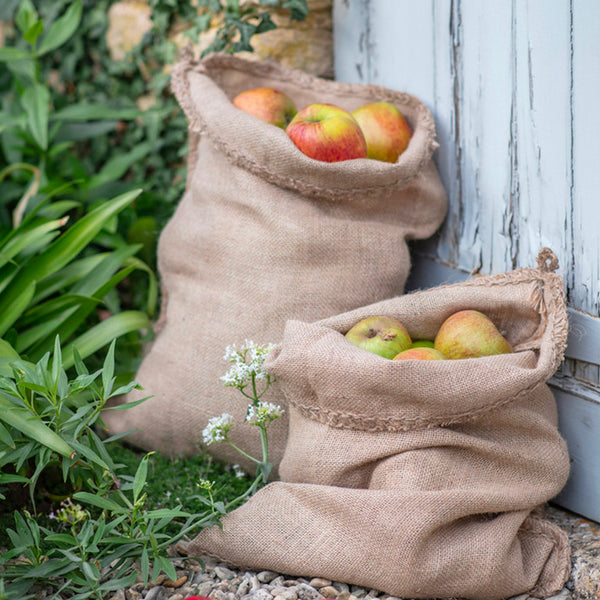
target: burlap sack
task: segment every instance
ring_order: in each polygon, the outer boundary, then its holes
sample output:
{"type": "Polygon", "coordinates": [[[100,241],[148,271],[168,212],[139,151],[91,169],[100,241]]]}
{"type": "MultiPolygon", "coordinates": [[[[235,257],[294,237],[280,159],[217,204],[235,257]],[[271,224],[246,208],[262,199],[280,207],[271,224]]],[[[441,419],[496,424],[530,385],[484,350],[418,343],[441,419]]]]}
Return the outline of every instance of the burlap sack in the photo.
{"type": "MultiPolygon", "coordinates": [[[[234,57],[213,55],[196,64],[186,58],[174,71],[173,88],[190,121],[190,155],[188,188],[175,214],[158,241],[159,270],[165,297],[158,334],[136,377],[146,390],[130,395],[129,401],[151,393],[155,397],[133,410],[108,412],[105,419],[112,432],[141,428],[127,439],[143,448],[174,454],[196,454],[208,419],[227,411],[238,421],[231,439],[255,456],[260,456],[260,441],[255,427],[241,424],[247,407],[237,389],[225,388],[219,378],[228,368],[222,358],[225,346],[251,339],[258,343],[280,341],[286,319],[315,320],[401,293],[411,264],[406,240],[431,236],[446,215],[446,196],[430,156],[436,146],[434,124],[429,111],[415,97],[374,86],[352,85],[328,81],[270,63],[251,63],[234,57]],[[370,101],[384,99],[396,103],[415,130],[409,146],[395,164],[364,159],[335,163],[318,162],[302,154],[281,129],[269,125],[234,107],[230,100],[242,90],[264,86],[277,87],[292,97],[299,107],[318,101],[336,103],[350,110],[370,101]]],[[[277,466],[284,450],[288,416],[273,425],[270,457],[277,466]]],[[[223,443],[208,448],[219,458],[242,463],[240,456],[223,443]]],[[[284,400],[275,386],[263,399],[279,403],[284,400]]]]}
{"type": "Polygon", "coordinates": [[[545,598],[564,587],[570,568],[567,534],[536,514],[537,508],[562,490],[570,467],[566,446],[558,432],[555,401],[546,383],[561,361],[568,332],[561,277],[541,269],[524,269],[394,298],[313,324],[297,321],[287,322],[283,342],[268,356],[268,371],[277,376],[290,405],[290,433],[280,471],[282,481],[268,484],[247,503],[223,519],[223,526],[202,531],[187,549],[192,554],[212,554],[232,564],[302,576],[318,576],[377,589],[403,598],[467,598],[475,600],[495,600],[526,592],[545,598]],[[516,353],[475,359],[439,361],[390,361],[352,346],[342,335],[357,321],[369,315],[391,315],[405,324],[413,338],[432,338],[443,320],[455,311],[471,307],[489,315],[516,349],[516,353]]]}

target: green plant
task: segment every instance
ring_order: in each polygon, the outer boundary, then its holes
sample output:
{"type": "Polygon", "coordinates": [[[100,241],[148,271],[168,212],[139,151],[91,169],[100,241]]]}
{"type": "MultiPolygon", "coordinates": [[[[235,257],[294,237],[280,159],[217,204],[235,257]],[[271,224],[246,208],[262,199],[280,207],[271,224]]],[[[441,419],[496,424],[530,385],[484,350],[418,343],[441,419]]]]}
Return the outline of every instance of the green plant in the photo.
{"type": "MultiPolygon", "coordinates": [[[[197,41],[199,33],[208,29],[212,21],[217,20],[218,24],[214,40],[203,52],[203,56],[215,52],[223,52],[234,53],[246,51],[253,52],[252,38],[256,35],[275,29],[276,25],[271,18],[271,12],[279,10],[289,11],[290,19],[303,21],[308,13],[308,8],[306,0],[259,0],[251,2],[236,0],[200,0],[197,5],[205,10],[190,17],[191,26],[186,31],[187,36],[197,41]]],[[[160,0],[155,3],[160,4],[160,0]]]]}
{"type": "MultiPolygon", "coordinates": [[[[14,527],[6,527],[11,547],[0,558],[1,573],[0,586],[6,599],[19,598],[36,591],[36,586],[48,585],[58,594],[65,592],[70,598],[83,600],[91,596],[101,599],[106,593],[129,586],[141,575],[145,583],[163,572],[174,580],[177,574],[167,554],[167,548],[192,531],[218,523],[221,516],[240,505],[266,481],[269,473],[267,429],[270,423],[282,413],[280,408],[259,400],[272,381],[262,366],[268,349],[247,342],[241,350],[229,347],[225,356],[233,365],[223,379],[226,385],[232,385],[252,400],[245,420],[259,427],[263,450],[262,459],[254,459],[242,451],[243,455],[257,462],[257,477],[231,500],[219,494],[219,486],[215,481],[201,477],[195,485],[195,493],[189,498],[200,503],[199,512],[186,511],[180,501],[173,507],[153,507],[148,496],[148,477],[152,453],[142,456],[133,476],[123,473],[121,466],[110,459],[106,444],[92,436],[93,442],[85,447],[64,429],[60,432],[83,460],[89,462],[88,473],[97,466],[108,468],[97,472],[102,484],[97,485],[87,476],[88,489],[81,489],[62,502],[47,524],[42,524],[28,511],[14,512],[14,527]],[[90,507],[84,510],[78,501],[90,507]]],[[[113,389],[114,379],[112,366],[114,342],[101,373],[88,374],[81,361],[75,360],[79,375],[71,383],[60,366],[61,354],[58,342],[52,362],[47,358],[35,368],[16,362],[14,383],[18,389],[23,370],[29,383],[20,398],[21,404],[30,404],[23,395],[42,395],[41,405],[46,407],[52,423],[56,426],[58,398],[64,396],[67,390],[94,386],[97,379],[103,385],[96,387],[91,405],[82,404],[73,412],[67,412],[65,425],[79,424],[85,419],[90,427],[98,418],[97,409],[101,408],[108,397],[128,390],[113,389]]],[[[205,438],[226,439],[231,423],[223,429],[211,421],[204,433],[205,438]]],[[[75,465],[73,456],[62,456],[63,463],[71,466],[63,473],[65,477],[75,465]]],[[[4,381],[0,391],[7,387],[14,393],[14,387],[4,381]]]]}
{"type": "Polygon", "coordinates": [[[63,367],[73,366],[75,346],[84,358],[124,333],[151,327],[146,313],[132,310],[119,312],[119,305],[110,299],[117,285],[135,269],[144,269],[150,276],[150,292],[147,310],[151,315],[156,299],[156,287],[155,276],[145,264],[133,256],[141,247],[125,245],[105,252],[94,251],[90,246],[114,217],[135,199],[139,192],[133,191],[97,206],[64,231],[67,220],[62,215],[69,202],[49,203],[48,195],[13,228],[0,233],[0,336],[5,337],[5,344],[0,349],[0,357],[12,358],[8,344],[31,360],[38,361],[52,346],[56,335],[60,334],[65,349],[63,367]],[[103,303],[116,313],[104,320],[99,320],[96,310],[103,303]],[[92,316],[96,321],[95,325],[90,322],[92,316]]]}
{"type": "MultiPolygon", "coordinates": [[[[6,499],[1,490],[2,485],[19,483],[28,485],[32,509],[36,511],[36,500],[42,500],[47,504],[70,495],[76,490],[86,490],[102,494],[117,483],[117,467],[94,428],[100,421],[100,414],[111,397],[124,394],[139,386],[135,382],[116,387],[114,372],[114,340],[109,348],[102,369],[90,374],[75,349],[72,354],[77,376],[71,380],[67,376],[59,340],[57,335],[52,356],[47,352],[36,365],[19,359],[10,362],[11,376],[0,376],[0,498],[6,499]]],[[[128,408],[140,402],[122,405],[116,408],[128,408]]]]}
{"type": "Polygon", "coordinates": [[[74,497],[100,509],[95,515],[70,500],[64,501],[53,517],[59,526],[51,529],[41,525],[27,512],[15,514],[15,527],[7,531],[12,547],[0,560],[4,568],[4,576],[9,583],[8,598],[19,597],[30,592],[34,585],[49,584],[59,593],[66,590],[73,599],[84,599],[91,596],[101,599],[108,592],[132,585],[138,577],[138,565],[145,582],[163,572],[175,579],[175,570],[166,553],[167,548],[192,530],[214,522],[212,515],[191,515],[180,508],[148,510],[145,506],[146,497],[143,491],[146,480],[149,454],[141,460],[134,477],[106,497],[86,492],[78,492],[74,497]],[[180,520],[180,531],[174,536],[163,532],[173,520],[180,520]]]}
{"type": "MultiPolygon", "coordinates": [[[[144,153],[138,148],[126,157],[119,152],[92,174],[85,170],[76,158],[77,143],[94,137],[116,123],[115,118],[136,118],[140,113],[135,104],[121,111],[83,101],[61,107],[61,96],[48,84],[42,61],[69,41],[79,26],[82,14],[82,0],[72,1],[62,13],[57,9],[47,21],[41,18],[31,0],[22,0],[15,13],[15,25],[21,36],[13,36],[14,45],[0,48],[0,64],[7,66],[0,77],[0,308],[0,337],[5,340],[0,349],[0,373],[14,352],[36,362],[52,348],[54,337],[60,333],[65,353],[65,368],[73,364],[73,349],[76,345],[84,357],[96,352],[115,338],[125,334],[133,336],[134,354],[139,352],[140,338],[135,332],[148,329],[157,300],[156,278],[147,264],[134,256],[145,244],[128,244],[118,230],[118,218],[140,197],[140,190],[130,189],[112,200],[106,200],[104,193],[127,169],[132,160],[138,160],[144,153]],[[123,291],[137,272],[144,272],[144,297],[128,298],[123,291]],[[148,301],[143,310],[136,310],[143,301],[148,301]]],[[[134,370],[136,359],[121,351],[121,370],[134,370]]]]}

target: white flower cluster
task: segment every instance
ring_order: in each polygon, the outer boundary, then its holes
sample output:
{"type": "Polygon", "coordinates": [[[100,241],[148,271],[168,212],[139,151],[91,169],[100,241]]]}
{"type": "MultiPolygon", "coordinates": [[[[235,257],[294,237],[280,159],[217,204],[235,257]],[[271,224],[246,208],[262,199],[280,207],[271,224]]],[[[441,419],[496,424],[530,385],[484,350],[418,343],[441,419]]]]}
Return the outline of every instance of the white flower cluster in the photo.
{"type": "Polygon", "coordinates": [[[248,409],[246,420],[249,424],[259,426],[264,424],[268,424],[272,421],[282,416],[283,412],[284,412],[281,406],[268,402],[260,401],[257,405],[251,404],[248,409]]]}
{"type": "Polygon", "coordinates": [[[247,473],[243,470],[239,464],[233,464],[231,468],[234,472],[235,477],[239,479],[246,477],[247,473]]]}
{"type": "Polygon", "coordinates": [[[204,443],[207,445],[217,442],[226,441],[227,435],[233,424],[233,416],[224,412],[220,417],[212,417],[208,422],[202,433],[204,443]]]}
{"type": "Polygon", "coordinates": [[[261,347],[250,340],[245,340],[241,348],[237,349],[235,345],[227,346],[224,357],[225,361],[232,363],[231,367],[221,379],[226,386],[235,387],[241,389],[252,382],[253,376],[255,380],[262,380],[267,379],[268,375],[264,369],[264,362],[267,355],[274,345],[270,344],[261,347]]]}

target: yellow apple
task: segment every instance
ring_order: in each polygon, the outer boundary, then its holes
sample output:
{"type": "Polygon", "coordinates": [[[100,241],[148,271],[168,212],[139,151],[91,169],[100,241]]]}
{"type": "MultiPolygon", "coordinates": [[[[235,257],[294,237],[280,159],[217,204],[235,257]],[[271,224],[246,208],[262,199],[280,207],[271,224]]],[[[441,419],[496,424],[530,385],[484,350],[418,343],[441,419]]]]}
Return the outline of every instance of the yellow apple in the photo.
{"type": "Polygon", "coordinates": [[[356,110],[352,114],[361,128],[367,143],[367,154],[368,158],[394,163],[407,147],[413,132],[400,110],[393,104],[389,102],[375,102],[361,106],[356,110]]]}
{"type": "Polygon", "coordinates": [[[278,89],[265,87],[243,91],[232,100],[234,106],[254,116],[259,119],[268,123],[284,129],[296,114],[297,110],[295,105],[291,98],[278,89]]]}
{"type": "Polygon", "coordinates": [[[450,359],[457,359],[472,358],[513,352],[512,346],[499,331],[493,322],[484,314],[475,310],[463,310],[453,314],[443,322],[435,338],[434,347],[450,359]]]}

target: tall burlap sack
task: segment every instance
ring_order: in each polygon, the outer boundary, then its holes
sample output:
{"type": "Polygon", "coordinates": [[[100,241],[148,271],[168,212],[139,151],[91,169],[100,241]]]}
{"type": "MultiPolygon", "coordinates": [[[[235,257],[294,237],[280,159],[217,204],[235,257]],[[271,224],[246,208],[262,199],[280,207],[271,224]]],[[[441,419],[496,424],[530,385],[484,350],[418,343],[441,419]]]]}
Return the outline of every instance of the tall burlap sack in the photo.
{"type": "MultiPolygon", "coordinates": [[[[237,389],[225,388],[219,379],[228,368],[222,358],[225,346],[249,339],[259,343],[280,341],[286,319],[315,320],[401,293],[411,264],[406,239],[425,238],[434,233],[446,214],[446,195],[430,156],[436,146],[434,124],[430,113],[415,97],[378,87],[327,81],[271,63],[253,63],[229,56],[213,55],[195,64],[188,57],[174,69],[173,88],[190,121],[189,177],[186,194],[159,239],[158,266],[165,295],[158,335],[135,378],[146,388],[127,397],[130,401],[151,393],[154,397],[133,410],[107,412],[105,420],[112,432],[141,429],[127,439],[141,447],[173,454],[196,454],[208,419],[226,412],[235,416],[237,424],[230,435],[233,441],[255,456],[260,456],[261,443],[255,427],[242,424],[247,407],[237,389]],[[415,131],[409,145],[395,164],[364,159],[335,163],[318,162],[300,153],[283,130],[265,123],[234,107],[230,100],[242,90],[263,86],[277,87],[286,93],[301,107],[312,102],[331,102],[350,110],[373,100],[392,100],[404,113],[415,131]]],[[[270,455],[276,467],[282,455],[287,431],[287,415],[273,426],[270,455]]],[[[217,457],[255,468],[224,443],[209,448],[217,457]]],[[[284,404],[281,392],[274,386],[263,399],[284,404]]]]}
{"type": "Polygon", "coordinates": [[[490,276],[394,298],[312,324],[299,321],[288,321],[282,343],[272,351],[265,366],[278,378],[290,405],[290,433],[280,470],[281,480],[261,489],[248,503],[223,518],[223,526],[202,531],[188,546],[189,554],[211,554],[235,565],[302,576],[318,576],[381,590],[395,596],[414,598],[467,598],[475,600],[496,600],[527,592],[544,598],[562,589],[571,567],[566,534],[536,513],[540,506],[559,492],[568,478],[569,462],[566,446],[558,432],[554,398],[546,383],[561,361],[566,341],[567,321],[561,277],[542,269],[522,269],[506,274],[490,276]],[[443,320],[454,312],[471,307],[488,314],[516,349],[515,353],[474,359],[438,361],[391,361],[359,349],[342,336],[356,321],[371,315],[389,315],[403,321],[413,338],[432,339],[443,320]]]}

